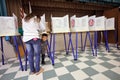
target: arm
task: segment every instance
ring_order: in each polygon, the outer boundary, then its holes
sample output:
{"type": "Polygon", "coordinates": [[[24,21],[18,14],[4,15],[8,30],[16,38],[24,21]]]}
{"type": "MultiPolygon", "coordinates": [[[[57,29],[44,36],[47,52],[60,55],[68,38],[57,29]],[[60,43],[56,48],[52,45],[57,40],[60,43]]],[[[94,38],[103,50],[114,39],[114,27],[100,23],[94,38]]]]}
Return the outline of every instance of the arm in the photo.
{"type": "Polygon", "coordinates": [[[40,20],[39,25],[39,31],[40,33],[45,32],[45,26],[40,20]]]}
{"type": "Polygon", "coordinates": [[[45,30],[45,26],[40,20],[40,27],[43,32],[45,30]]]}

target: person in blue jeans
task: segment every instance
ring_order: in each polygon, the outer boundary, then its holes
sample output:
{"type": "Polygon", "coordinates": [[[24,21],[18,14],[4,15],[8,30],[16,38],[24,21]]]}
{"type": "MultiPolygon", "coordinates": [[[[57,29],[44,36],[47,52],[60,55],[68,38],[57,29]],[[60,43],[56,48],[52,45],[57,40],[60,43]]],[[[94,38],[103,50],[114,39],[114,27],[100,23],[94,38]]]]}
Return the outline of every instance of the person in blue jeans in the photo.
{"type": "Polygon", "coordinates": [[[27,15],[22,19],[23,36],[23,42],[25,42],[26,47],[28,55],[28,59],[30,67],[31,74],[37,73],[35,74],[37,75],[44,71],[45,70],[41,67],[40,66],[40,57],[41,51],[41,47],[40,43],[41,45],[40,34],[39,36],[40,32],[41,32],[45,30],[44,26],[43,26],[41,22],[40,24],[40,18],[36,16],[32,13],[27,15]],[[34,59],[35,56],[35,61],[34,59]]]}

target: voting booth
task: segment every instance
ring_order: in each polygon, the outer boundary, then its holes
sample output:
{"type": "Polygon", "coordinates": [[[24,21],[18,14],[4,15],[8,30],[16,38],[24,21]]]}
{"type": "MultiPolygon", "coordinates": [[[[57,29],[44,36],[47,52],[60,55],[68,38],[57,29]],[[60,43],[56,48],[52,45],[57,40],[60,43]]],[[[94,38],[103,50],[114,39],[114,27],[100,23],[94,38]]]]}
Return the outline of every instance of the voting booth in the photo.
{"type": "Polygon", "coordinates": [[[71,27],[70,28],[71,32],[85,32],[89,31],[88,22],[88,15],[81,17],[76,17],[75,15],[71,17],[70,20],[71,27]]]}
{"type": "Polygon", "coordinates": [[[106,30],[115,30],[115,18],[108,18],[107,20],[106,18],[105,29],[106,30]]]}
{"type": "Polygon", "coordinates": [[[96,17],[95,21],[96,19],[95,31],[104,31],[105,29],[105,23],[106,19],[105,16],[99,16],[101,17],[96,17]]]}
{"type": "Polygon", "coordinates": [[[51,20],[52,29],[52,33],[63,33],[70,32],[69,23],[69,17],[70,16],[66,15],[62,17],[51,17],[52,22],[51,20]]]}
{"type": "Polygon", "coordinates": [[[96,23],[96,16],[94,15],[92,17],[91,15],[88,19],[89,29],[89,31],[95,31],[96,23]]]}
{"type": "Polygon", "coordinates": [[[52,46],[53,50],[51,52],[51,58],[53,66],[54,64],[54,59],[55,49],[55,45],[56,41],[54,40],[56,40],[55,35],[59,33],[63,34],[64,38],[64,42],[66,53],[67,54],[68,54],[68,50],[67,47],[66,42],[66,38],[65,34],[67,33],[69,36],[69,40],[68,44],[69,46],[68,47],[70,47],[71,44],[73,56],[74,60],[76,57],[75,53],[74,55],[74,50],[72,42],[70,29],[69,26],[69,15],[66,15],[62,17],[52,17],[51,15],[51,29],[52,27],[51,36],[53,38],[49,39],[53,41],[49,41],[53,43],[49,43],[52,44],[53,48],[52,46]]]}
{"type": "Polygon", "coordinates": [[[15,47],[15,49],[17,53],[20,64],[20,67],[23,72],[24,69],[22,63],[21,57],[20,56],[20,52],[18,46],[17,40],[17,36],[21,35],[18,33],[18,22],[17,18],[13,13],[13,16],[0,16],[0,34],[1,44],[2,58],[2,63],[4,66],[4,52],[3,45],[4,45],[2,37],[7,36],[12,36],[15,47]]]}
{"type": "Polygon", "coordinates": [[[12,36],[20,34],[18,32],[18,27],[17,24],[18,26],[17,19],[14,15],[14,17],[6,17],[0,16],[0,36],[12,36]]]}

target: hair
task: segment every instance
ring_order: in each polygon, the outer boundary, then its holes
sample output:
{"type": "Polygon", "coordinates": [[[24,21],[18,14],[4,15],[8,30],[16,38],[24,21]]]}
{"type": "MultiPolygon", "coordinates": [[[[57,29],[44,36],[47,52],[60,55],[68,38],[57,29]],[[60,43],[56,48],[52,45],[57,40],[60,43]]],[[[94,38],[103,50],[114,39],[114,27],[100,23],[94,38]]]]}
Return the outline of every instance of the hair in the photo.
{"type": "Polygon", "coordinates": [[[32,13],[28,14],[24,19],[26,21],[28,21],[36,15],[32,13]]]}
{"type": "Polygon", "coordinates": [[[36,15],[38,23],[39,22],[40,22],[41,19],[39,15],[36,15]]]}
{"type": "Polygon", "coordinates": [[[43,32],[42,37],[46,36],[47,37],[49,36],[45,33],[44,34],[43,32]]]}

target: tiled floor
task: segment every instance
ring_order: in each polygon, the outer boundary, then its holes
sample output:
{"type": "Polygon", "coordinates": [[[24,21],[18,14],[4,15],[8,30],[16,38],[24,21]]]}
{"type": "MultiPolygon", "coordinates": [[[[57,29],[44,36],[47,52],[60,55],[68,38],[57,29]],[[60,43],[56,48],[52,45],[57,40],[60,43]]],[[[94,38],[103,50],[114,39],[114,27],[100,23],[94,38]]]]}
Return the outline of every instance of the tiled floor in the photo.
{"type": "Polygon", "coordinates": [[[10,59],[8,60],[8,64],[4,65],[0,65],[0,80],[120,80],[120,51],[113,47],[110,47],[110,51],[109,53],[107,52],[106,51],[104,47],[99,47],[98,57],[92,56],[91,52],[88,47],[85,52],[81,52],[80,50],[78,57],[78,60],[76,61],[73,60],[72,53],[69,53],[69,55],[66,55],[65,52],[62,51],[56,54],[55,57],[55,64],[56,65],[52,66],[50,61],[49,58],[46,57],[46,65],[42,66],[43,67],[45,71],[42,74],[38,75],[30,75],[29,65],[28,67],[28,71],[24,71],[22,72],[19,67],[19,63],[17,59],[16,58],[10,59]]]}

